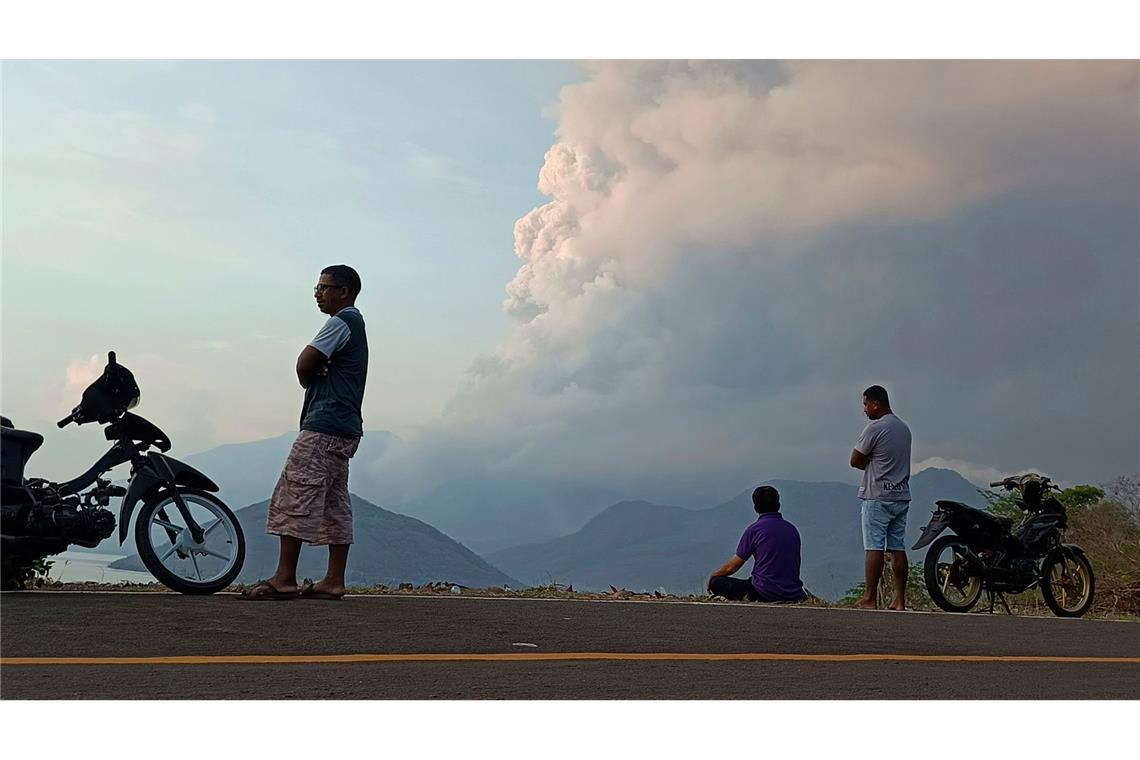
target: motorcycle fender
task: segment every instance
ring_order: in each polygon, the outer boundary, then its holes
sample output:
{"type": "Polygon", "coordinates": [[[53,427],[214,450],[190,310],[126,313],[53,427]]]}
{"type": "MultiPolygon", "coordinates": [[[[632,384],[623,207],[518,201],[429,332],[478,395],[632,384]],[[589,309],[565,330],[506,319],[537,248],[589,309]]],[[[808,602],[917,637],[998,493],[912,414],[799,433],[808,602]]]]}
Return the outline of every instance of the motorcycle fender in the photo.
{"type": "Polygon", "coordinates": [[[928,525],[924,527],[918,541],[912,546],[912,550],[917,550],[922,548],[933,542],[941,532],[943,532],[950,522],[949,515],[941,511],[935,511],[928,525]]]}
{"type": "Polygon", "coordinates": [[[134,509],[138,502],[147,498],[155,491],[164,486],[179,485],[217,493],[219,487],[210,478],[191,466],[163,454],[155,452],[147,452],[147,462],[134,475],[129,483],[127,493],[123,500],[119,520],[119,540],[121,545],[125,542],[130,520],[134,509]]]}
{"type": "Polygon", "coordinates": [[[1068,559],[1076,560],[1077,557],[1087,557],[1086,553],[1080,546],[1073,544],[1063,544],[1051,550],[1045,558],[1046,562],[1055,554],[1059,554],[1068,559]]]}

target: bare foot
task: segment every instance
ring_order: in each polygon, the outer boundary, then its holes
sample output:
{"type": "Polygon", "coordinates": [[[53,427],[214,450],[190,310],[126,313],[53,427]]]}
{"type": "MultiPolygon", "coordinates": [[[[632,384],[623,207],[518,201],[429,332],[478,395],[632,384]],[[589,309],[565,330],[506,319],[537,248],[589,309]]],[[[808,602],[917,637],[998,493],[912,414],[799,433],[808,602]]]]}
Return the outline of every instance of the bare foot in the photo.
{"type": "Polygon", "coordinates": [[[877,609],[877,603],[873,600],[863,599],[856,603],[855,607],[861,609],[870,609],[872,610],[877,609]]]}
{"type": "Polygon", "coordinates": [[[905,611],[906,607],[904,602],[896,602],[891,605],[889,609],[897,611],[905,611]]]}

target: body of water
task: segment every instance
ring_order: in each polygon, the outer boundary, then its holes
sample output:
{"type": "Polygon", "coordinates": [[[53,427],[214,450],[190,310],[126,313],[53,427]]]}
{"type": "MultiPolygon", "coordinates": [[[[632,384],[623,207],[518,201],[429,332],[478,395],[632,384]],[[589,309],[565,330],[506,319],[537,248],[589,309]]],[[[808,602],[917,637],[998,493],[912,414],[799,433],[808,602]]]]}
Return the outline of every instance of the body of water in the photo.
{"type": "Polygon", "coordinates": [[[87,581],[112,584],[129,582],[134,583],[149,583],[156,582],[153,576],[146,572],[130,571],[113,569],[108,566],[117,560],[122,559],[124,555],[68,551],[47,558],[52,564],[48,574],[51,580],[65,582],[82,582],[87,581]]]}

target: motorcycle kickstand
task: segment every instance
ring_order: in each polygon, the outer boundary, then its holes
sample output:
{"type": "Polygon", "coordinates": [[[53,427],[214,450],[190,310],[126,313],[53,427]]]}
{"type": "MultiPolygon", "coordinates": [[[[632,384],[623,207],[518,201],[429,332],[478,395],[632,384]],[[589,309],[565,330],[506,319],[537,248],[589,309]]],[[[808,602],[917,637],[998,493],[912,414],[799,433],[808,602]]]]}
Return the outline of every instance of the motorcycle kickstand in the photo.
{"type": "Polygon", "coordinates": [[[988,611],[991,615],[994,611],[995,601],[1000,600],[1007,614],[1012,615],[1012,611],[1008,604],[1003,592],[988,591],[989,599],[990,602],[988,611]]]}

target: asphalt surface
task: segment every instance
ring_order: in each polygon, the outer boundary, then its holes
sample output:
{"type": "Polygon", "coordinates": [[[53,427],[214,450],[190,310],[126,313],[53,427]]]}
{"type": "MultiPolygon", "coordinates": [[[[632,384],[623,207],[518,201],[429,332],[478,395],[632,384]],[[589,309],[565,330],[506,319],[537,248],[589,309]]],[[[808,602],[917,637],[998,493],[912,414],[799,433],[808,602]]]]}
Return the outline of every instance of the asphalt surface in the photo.
{"type": "Polygon", "coordinates": [[[903,613],[738,604],[605,602],[393,596],[346,597],[343,601],[244,602],[231,595],[189,597],[172,594],[23,592],[0,594],[0,696],[4,699],[660,699],[1140,699],[1140,623],[1012,617],[1000,614],[903,613]],[[88,658],[101,664],[50,664],[42,658],[88,658]],[[582,658],[473,660],[463,656],[582,658]],[[156,658],[110,665],[105,658],[156,658]],[[317,661],[273,662],[283,654],[317,661]],[[161,660],[172,656],[190,659],[175,665],[161,660]],[[714,660],[725,655],[760,659],[714,660]],[[841,659],[864,654],[880,659],[841,659]]]}

